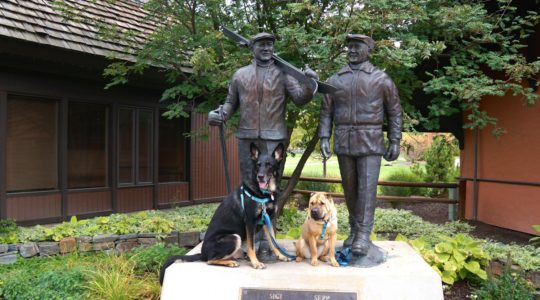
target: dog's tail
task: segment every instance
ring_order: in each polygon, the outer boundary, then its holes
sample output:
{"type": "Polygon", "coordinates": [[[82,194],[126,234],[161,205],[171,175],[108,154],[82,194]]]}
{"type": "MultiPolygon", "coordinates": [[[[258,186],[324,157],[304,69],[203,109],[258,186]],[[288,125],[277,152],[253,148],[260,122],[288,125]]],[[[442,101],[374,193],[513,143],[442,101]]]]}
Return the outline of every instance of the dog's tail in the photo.
{"type": "Polygon", "coordinates": [[[159,278],[161,286],[163,283],[164,278],[166,269],[171,265],[177,261],[192,262],[196,261],[200,261],[202,259],[202,255],[199,253],[200,254],[189,255],[179,256],[175,256],[169,257],[165,263],[163,265],[160,270],[160,274],[159,278]]]}

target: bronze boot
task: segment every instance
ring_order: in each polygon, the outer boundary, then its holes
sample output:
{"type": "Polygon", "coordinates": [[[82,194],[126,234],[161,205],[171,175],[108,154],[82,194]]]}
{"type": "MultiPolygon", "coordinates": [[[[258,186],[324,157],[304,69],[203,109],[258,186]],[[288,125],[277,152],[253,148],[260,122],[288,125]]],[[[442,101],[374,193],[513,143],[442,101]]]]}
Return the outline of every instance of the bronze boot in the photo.
{"type": "Polygon", "coordinates": [[[358,227],[357,223],[352,215],[349,215],[350,233],[346,240],[344,240],[343,245],[344,249],[346,247],[351,247],[352,244],[355,238],[358,231],[358,227]]]}

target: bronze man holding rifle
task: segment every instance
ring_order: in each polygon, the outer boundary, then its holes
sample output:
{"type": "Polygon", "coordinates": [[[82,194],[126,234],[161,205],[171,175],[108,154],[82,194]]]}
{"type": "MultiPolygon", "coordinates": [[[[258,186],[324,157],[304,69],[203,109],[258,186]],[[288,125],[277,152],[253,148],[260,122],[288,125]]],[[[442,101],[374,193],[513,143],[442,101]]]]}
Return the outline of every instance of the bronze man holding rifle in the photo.
{"type": "MultiPolygon", "coordinates": [[[[237,70],[230,82],[228,96],[222,108],[222,113],[219,109],[209,112],[209,125],[220,125],[231,117],[235,111],[240,110],[240,117],[239,126],[236,135],[238,139],[240,169],[242,180],[249,180],[251,170],[250,145],[253,141],[263,154],[271,153],[279,143],[283,143],[287,136],[287,131],[285,122],[286,104],[286,97],[291,98],[294,103],[299,106],[306,104],[312,99],[317,90],[317,85],[314,80],[310,80],[311,85],[301,83],[293,77],[286,73],[275,64],[273,57],[275,36],[268,33],[258,33],[249,40],[249,46],[254,58],[252,63],[237,70]]],[[[317,80],[317,74],[309,68],[303,74],[317,80]]]]}
{"type": "Polygon", "coordinates": [[[329,141],[334,124],[334,150],[338,159],[347,207],[349,212],[350,234],[344,243],[345,247],[351,247],[352,254],[366,256],[371,247],[370,234],[373,227],[377,185],[381,163],[381,155],[388,161],[393,161],[399,157],[402,121],[401,107],[397,90],[393,82],[387,74],[373,66],[368,59],[375,46],[373,39],[367,36],[358,34],[350,34],[346,36],[347,48],[347,55],[349,63],[329,79],[328,83],[336,87],[336,92],[325,95],[321,105],[320,123],[318,133],[321,140],[321,152],[326,159],[331,156],[329,141]],[[384,148],[383,123],[385,115],[388,123],[388,148],[384,148]]]}

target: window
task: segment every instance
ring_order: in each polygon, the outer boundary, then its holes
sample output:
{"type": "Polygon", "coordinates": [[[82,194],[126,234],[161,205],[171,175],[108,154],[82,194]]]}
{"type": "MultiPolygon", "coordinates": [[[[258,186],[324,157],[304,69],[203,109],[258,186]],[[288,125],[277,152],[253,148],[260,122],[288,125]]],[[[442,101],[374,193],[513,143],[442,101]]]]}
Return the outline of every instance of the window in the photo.
{"type": "Polygon", "coordinates": [[[118,161],[119,175],[119,183],[122,185],[134,185],[148,183],[152,183],[153,169],[153,113],[151,110],[134,108],[120,108],[119,113],[119,137],[118,141],[119,153],[118,161]]]}
{"type": "Polygon", "coordinates": [[[108,185],[108,109],[106,105],[74,102],[70,102],[68,109],[68,188],[81,188],[104,187],[108,185]]]}
{"type": "Polygon", "coordinates": [[[7,187],[7,192],[58,189],[58,110],[56,101],[31,97],[9,95],[7,105],[7,187]]]}
{"type": "Polygon", "coordinates": [[[187,176],[186,163],[187,159],[186,150],[188,145],[187,138],[183,135],[189,131],[188,123],[188,119],[183,118],[170,120],[162,116],[161,115],[159,122],[159,182],[170,182],[187,181],[187,176]]]}

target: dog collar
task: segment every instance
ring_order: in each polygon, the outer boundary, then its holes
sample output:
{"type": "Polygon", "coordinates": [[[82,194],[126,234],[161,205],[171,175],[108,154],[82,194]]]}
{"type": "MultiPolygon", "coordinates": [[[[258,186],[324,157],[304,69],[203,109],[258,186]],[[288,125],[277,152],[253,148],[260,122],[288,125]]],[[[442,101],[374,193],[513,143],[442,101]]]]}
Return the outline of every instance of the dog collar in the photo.
{"type": "Polygon", "coordinates": [[[273,196],[268,190],[261,190],[263,194],[263,195],[267,195],[263,198],[260,198],[251,194],[248,190],[248,187],[244,188],[244,184],[241,187],[240,197],[241,199],[242,209],[244,209],[244,194],[251,199],[256,202],[263,204],[265,204],[270,201],[274,201],[273,196]]]}
{"type": "Polygon", "coordinates": [[[327,226],[330,221],[332,221],[333,218],[332,214],[329,219],[326,221],[324,221],[324,222],[321,234],[319,238],[319,240],[323,240],[324,238],[324,236],[326,232],[327,226]]]}

